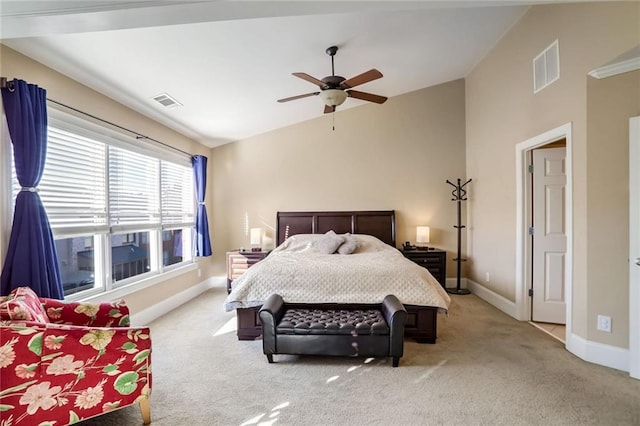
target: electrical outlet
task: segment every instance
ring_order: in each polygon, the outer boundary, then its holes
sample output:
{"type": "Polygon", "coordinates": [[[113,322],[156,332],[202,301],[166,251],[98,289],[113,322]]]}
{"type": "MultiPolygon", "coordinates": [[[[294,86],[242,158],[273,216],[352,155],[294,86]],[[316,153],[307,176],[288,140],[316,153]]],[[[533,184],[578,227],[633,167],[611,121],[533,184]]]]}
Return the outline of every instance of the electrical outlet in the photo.
{"type": "Polygon", "coordinates": [[[601,331],[609,332],[610,334],[611,330],[611,317],[602,315],[598,315],[597,318],[597,329],[601,331]]]}
{"type": "Polygon", "coordinates": [[[202,272],[200,268],[198,268],[197,271],[197,276],[200,277],[201,277],[202,272]]]}
{"type": "Polygon", "coordinates": [[[485,274],[485,280],[486,282],[490,282],[490,274],[491,273],[487,272],[485,274]]]}

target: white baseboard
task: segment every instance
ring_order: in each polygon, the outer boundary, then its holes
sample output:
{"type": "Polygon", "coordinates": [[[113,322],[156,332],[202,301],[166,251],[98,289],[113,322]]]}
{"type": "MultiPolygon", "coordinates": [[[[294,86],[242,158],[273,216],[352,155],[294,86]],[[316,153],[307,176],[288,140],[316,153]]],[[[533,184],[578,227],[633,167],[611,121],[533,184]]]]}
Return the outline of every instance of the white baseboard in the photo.
{"type": "MultiPolygon", "coordinates": [[[[585,361],[604,366],[628,372],[630,363],[630,354],[628,349],[613,346],[587,340],[574,334],[569,334],[565,347],[570,352],[585,361]]],[[[516,313],[516,304],[487,288],[469,279],[463,279],[466,283],[467,288],[474,294],[514,318],[518,319],[516,313]]]]}
{"type": "Polygon", "coordinates": [[[226,287],[226,277],[211,277],[188,289],[183,291],[148,308],[136,313],[131,313],[131,321],[132,325],[137,326],[147,325],[156,319],[196,297],[202,293],[214,287],[226,287]]]}
{"type": "Polygon", "coordinates": [[[587,340],[575,334],[569,334],[566,344],[566,349],[573,354],[585,361],[627,372],[629,371],[630,359],[630,354],[628,349],[600,343],[587,340]]]}
{"type": "Polygon", "coordinates": [[[516,319],[518,319],[516,313],[517,311],[515,302],[513,302],[489,289],[472,280],[465,278],[466,286],[472,293],[502,311],[516,319]]]}

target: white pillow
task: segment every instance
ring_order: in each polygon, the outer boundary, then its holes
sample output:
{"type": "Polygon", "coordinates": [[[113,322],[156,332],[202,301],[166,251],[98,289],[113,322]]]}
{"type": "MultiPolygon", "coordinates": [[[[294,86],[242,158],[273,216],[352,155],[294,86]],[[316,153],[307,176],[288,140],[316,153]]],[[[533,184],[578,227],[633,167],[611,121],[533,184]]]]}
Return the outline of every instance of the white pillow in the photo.
{"type": "Polygon", "coordinates": [[[344,236],[338,235],[332,230],[330,230],[319,240],[318,245],[318,250],[322,253],[327,254],[331,254],[335,253],[338,248],[345,242],[344,236]]]}
{"type": "Polygon", "coordinates": [[[338,253],[341,254],[346,255],[351,254],[357,249],[359,245],[358,242],[355,237],[354,237],[347,233],[347,234],[344,235],[345,241],[340,245],[338,249],[338,253]]]}

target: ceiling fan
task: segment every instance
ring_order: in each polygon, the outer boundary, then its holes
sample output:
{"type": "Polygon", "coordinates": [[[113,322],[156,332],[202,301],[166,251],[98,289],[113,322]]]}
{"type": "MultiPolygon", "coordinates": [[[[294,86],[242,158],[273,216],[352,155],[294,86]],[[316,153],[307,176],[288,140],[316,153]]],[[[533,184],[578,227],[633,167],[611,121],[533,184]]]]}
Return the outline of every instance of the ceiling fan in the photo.
{"type": "Polygon", "coordinates": [[[384,103],[388,99],[386,97],[360,91],[350,90],[354,87],[383,77],[382,73],[376,69],[372,69],[349,79],[335,75],[334,66],[334,57],[338,50],[338,46],[332,46],[326,49],[326,53],[331,57],[332,75],[319,79],[313,77],[305,73],[297,72],[291,74],[316,85],[320,88],[320,91],[279,99],[278,102],[286,102],[306,97],[320,95],[325,104],[324,113],[328,113],[335,112],[336,107],[342,104],[349,97],[363,100],[380,104],[384,103]]]}

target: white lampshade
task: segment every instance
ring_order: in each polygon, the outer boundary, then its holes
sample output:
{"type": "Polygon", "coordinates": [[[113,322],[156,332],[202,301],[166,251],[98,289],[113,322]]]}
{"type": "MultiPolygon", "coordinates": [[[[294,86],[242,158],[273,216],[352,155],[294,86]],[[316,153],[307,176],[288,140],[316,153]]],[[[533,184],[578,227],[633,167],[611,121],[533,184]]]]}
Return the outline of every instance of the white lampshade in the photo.
{"type": "Polygon", "coordinates": [[[270,237],[265,234],[262,239],[262,247],[266,249],[272,249],[274,245],[274,241],[273,238],[270,237]]]}
{"type": "Polygon", "coordinates": [[[419,226],[417,227],[416,236],[416,243],[429,243],[430,241],[430,228],[427,226],[419,226]]]}
{"type": "Polygon", "coordinates": [[[337,89],[327,89],[320,92],[320,96],[326,105],[331,106],[338,106],[342,104],[347,99],[348,95],[345,91],[337,89]]]}
{"type": "Polygon", "coordinates": [[[263,231],[262,228],[251,228],[250,231],[250,244],[253,246],[257,246],[261,245],[262,239],[262,235],[263,231]]]}

